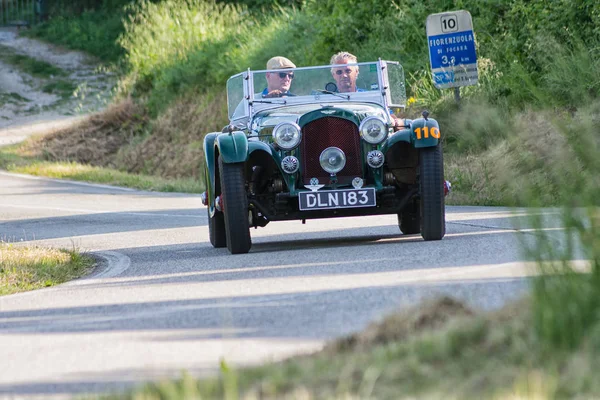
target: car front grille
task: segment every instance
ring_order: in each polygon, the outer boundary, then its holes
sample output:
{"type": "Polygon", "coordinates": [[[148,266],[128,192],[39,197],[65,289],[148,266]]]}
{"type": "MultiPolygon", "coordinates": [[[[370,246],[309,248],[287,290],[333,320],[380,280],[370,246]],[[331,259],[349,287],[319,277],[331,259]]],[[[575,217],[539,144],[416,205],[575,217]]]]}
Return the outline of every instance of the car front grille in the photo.
{"type": "Polygon", "coordinates": [[[351,121],[337,117],[325,117],[313,121],[305,125],[302,129],[301,160],[301,170],[304,184],[309,184],[312,178],[318,178],[320,183],[326,185],[330,183],[330,175],[320,167],[319,158],[322,151],[329,147],[338,147],[346,154],[346,166],[337,174],[338,184],[351,184],[353,177],[362,176],[362,166],[360,154],[360,139],[357,125],[351,121]]]}

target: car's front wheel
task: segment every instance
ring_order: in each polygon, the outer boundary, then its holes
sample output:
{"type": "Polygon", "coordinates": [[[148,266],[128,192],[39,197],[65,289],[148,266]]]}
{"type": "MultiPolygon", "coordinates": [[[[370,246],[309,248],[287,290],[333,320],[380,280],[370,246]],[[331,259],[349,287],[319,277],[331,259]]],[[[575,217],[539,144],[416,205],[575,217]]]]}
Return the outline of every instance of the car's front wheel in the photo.
{"type": "Polygon", "coordinates": [[[443,155],[440,143],[436,147],[422,148],[420,156],[420,175],[419,179],[420,197],[421,219],[421,234],[424,240],[441,240],[445,234],[445,209],[443,155]]]}
{"type": "Polygon", "coordinates": [[[221,184],[221,193],[223,204],[223,209],[227,248],[233,254],[240,254],[249,252],[251,245],[251,239],[249,229],[249,210],[245,187],[244,167],[244,163],[235,163],[231,164],[225,163],[219,157],[219,165],[221,184]]]}

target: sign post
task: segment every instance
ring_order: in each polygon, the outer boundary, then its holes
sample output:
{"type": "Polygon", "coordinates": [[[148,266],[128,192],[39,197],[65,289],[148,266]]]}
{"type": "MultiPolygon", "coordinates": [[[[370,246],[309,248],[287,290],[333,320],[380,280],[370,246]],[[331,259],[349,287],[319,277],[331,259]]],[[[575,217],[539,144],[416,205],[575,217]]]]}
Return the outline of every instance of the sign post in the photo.
{"type": "Polygon", "coordinates": [[[475,46],[475,39],[471,16],[468,11],[457,11],[432,14],[427,17],[426,24],[431,68],[435,87],[441,89],[454,88],[455,100],[460,101],[460,87],[477,84],[478,78],[477,60],[475,46]]]}

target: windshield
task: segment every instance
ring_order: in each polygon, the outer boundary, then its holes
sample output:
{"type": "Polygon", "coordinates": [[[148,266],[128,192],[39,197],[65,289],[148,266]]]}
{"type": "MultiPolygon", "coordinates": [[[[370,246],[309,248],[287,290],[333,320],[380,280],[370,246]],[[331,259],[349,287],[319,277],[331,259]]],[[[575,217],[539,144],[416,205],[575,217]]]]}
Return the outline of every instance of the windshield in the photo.
{"type": "Polygon", "coordinates": [[[285,70],[252,71],[254,99],[258,99],[266,97],[270,91],[285,88],[291,96],[312,96],[326,92],[345,94],[342,98],[347,98],[347,94],[360,93],[367,91],[380,91],[380,84],[377,63],[364,63],[360,64],[344,64],[333,66],[329,66],[289,69],[285,70]]]}
{"type": "MultiPolygon", "coordinates": [[[[243,86],[244,79],[242,73],[237,75],[233,76],[227,81],[227,99],[228,105],[229,119],[233,119],[234,113],[236,112],[236,108],[241,104],[243,105],[244,95],[244,84],[243,86]]],[[[243,112],[241,109],[237,111],[238,115],[239,113],[243,112]]]]}
{"type": "Polygon", "coordinates": [[[389,84],[389,107],[398,107],[405,108],[407,99],[403,67],[398,63],[387,62],[387,76],[389,84]]]}
{"type": "Polygon", "coordinates": [[[265,109],[289,105],[323,103],[333,103],[362,102],[375,103],[385,107],[394,105],[404,107],[405,103],[405,91],[403,70],[399,63],[376,62],[345,64],[287,69],[250,71],[231,77],[227,83],[229,115],[231,120],[238,120],[265,109]]]}

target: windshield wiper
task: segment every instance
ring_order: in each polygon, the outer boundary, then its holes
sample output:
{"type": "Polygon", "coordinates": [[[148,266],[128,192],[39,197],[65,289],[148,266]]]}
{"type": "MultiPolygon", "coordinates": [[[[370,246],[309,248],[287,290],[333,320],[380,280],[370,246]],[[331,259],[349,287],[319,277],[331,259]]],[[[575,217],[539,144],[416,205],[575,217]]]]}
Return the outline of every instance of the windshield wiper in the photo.
{"type": "Polygon", "coordinates": [[[334,92],[326,90],[318,89],[315,90],[317,91],[324,94],[329,94],[345,99],[350,100],[350,95],[344,95],[334,92]]]}

